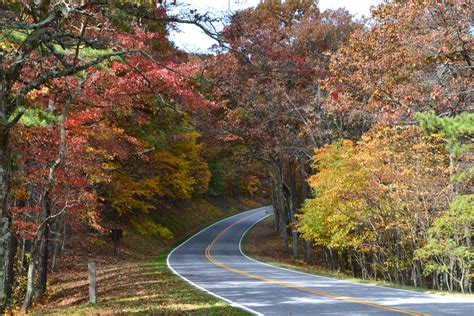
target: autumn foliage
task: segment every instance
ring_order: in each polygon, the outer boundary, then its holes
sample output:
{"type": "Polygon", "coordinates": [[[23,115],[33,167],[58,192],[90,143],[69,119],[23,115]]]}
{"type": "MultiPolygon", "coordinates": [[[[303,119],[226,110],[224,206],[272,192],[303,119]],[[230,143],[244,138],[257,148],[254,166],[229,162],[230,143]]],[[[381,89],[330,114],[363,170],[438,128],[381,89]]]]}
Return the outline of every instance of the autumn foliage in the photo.
{"type": "MultiPolygon", "coordinates": [[[[28,1],[8,3],[0,7],[0,78],[2,90],[0,135],[2,139],[0,176],[1,186],[3,253],[1,269],[6,277],[0,280],[1,306],[6,307],[14,280],[14,261],[18,270],[26,272],[23,266],[28,266],[28,284],[22,309],[26,311],[34,297],[38,297],[45,293],[51,253],[66,237],[65,230],[80,233],[91,229],[100,234],[107,233],[100,221],[104,216],[142,228],[140,232],[164,238],[171,238],[169,229],[154,222],[142,214],[152,214],[162,204],[189,199],[206,194],[211,175],[197,131],[191,122],[192,113],[216,108],[215,104],[198,91],[200,70],[196,64],[188,62],[186,54],[176,50],[167,38],[169,27],[181,18],[167,15],[167,3],[159,5],[153,1],[69,2],[28,1]],[[19,263],[14,259],[18,241],[22,245],[19,263]]],[[[200,23],[200,17],[195,16],[186,23],[200,23]]]]}
{"type": "Polygon", "coordinates": [[[171,231],[151,218],[171,205],[203,195],[269,195],[274,205],[276,230],[295,259],[304,255],[308,263],[315,254],[330,268],[351,271],[352,275],[453,291],[472,291],[473,156],[474,117],[472,111],[473,48],[472,5],[469,1],[387,1],[373,8],[369,21],[357,21],[345,9],[321,11],[316,1],[262,1],[258,6],[231,14],[221,34],[214,34],[220,45],[213,56],[192,56],[176,49],[168,39],[168,31],[178,23],[209,23],[207,17],[196,14],[186,21],[169,13],[166,1],[66,1],[60,2],[40,1],[9,2],[0,6],[0,167],[1,243],[5,245],[0,267],[0,303],[5,308],[14,282],[14,267],[26,276],[26,265],[30,269],[23,310],[46,291],[50,249],[65,237],[64,230],[106,232],[100,221],[105,217],[130,224],[142,233],[170,239],[171,231]],[[22,246],[19,260],[15,260],[18,241],[22,246]]]}
{"type": "MultiPolygon", "coordinates": [[[[426,245],[430,228],[436,218],[440,217],[449,206],[446,196],[449,190],[449,158],[440,135],[428,135],[418,127],[393,127],[375,126],[356,144],[346,140],[326,146],[322,149],[316,151],[314,168],[319,172],[308,180],[315,193],[315,198],[307,200],[300,218],[299,231],[318,244],[341,252],[350,252],[351,264],[355,266],[365,278],[379,275],[403,283],[412,282],[419,285],[423,276],[418,274],[424,269],[416,270],[420,262],[416,261],[414,254],[426,245]]],[[[456,272],[466,274],[467,270],[456,272]]]]}
{"type": "Polygon", "coordinates": [[[262,163],[271,181],[276,230],[295,259],[303,257],[308,263],[315,254],[315,261],[335,270],[350,271],[354,276],[386,280],[408,285],[426,286],[453,291],[471,291],[472,251],[472,183],[472,101],[472,4],[468,1],[387,1],[373,8],[367,23],[356,21],[344,10],[321,12],[313,1],[264,1],[255,8],[236,13],[222,35],[230,50],[210,60],[208,74],[216,84],[211,90],[213,96],[225,102],[223,107],[214,112],[215,134],[228,144],[244,147],[238,153],[242,161],[262,163]]]}

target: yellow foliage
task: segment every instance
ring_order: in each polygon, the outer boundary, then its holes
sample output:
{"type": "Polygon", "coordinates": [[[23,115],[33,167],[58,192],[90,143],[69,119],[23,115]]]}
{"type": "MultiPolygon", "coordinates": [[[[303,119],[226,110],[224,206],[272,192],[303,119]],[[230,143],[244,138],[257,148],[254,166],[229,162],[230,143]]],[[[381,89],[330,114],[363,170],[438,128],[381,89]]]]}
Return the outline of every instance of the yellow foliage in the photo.
{"type": "Polygon", "coordinates": [[[114,177],[113,183],[115,184],[113,197],[111,203],[113,208],[121,214],[126,214],[131,213],[134,211],[139,211],[146,213],[154,208],[154,202],[157,197],[164,194],[161,190],[159,177],[148,178],[139,180],[135,180],[129,177],[119,174],[114,177]]]}
{"type": "Polygon", "coordinates": [[[135,211],[146,213],[154,209],[158,199],[162,198],[179,199],[189,199],[195,194],[201,194],[207,191],[211,175],[207,163],[201,158],[201,146],[197,144],[198,132],[184,132],[173,135],[169,141],[171,145],[167,148],[151,151],[146,162],[122,172],[115,172],[111,181],[112,193],[109,198],[113,208],[121,214],[131,214],[135,211]]]}
{"type": "Polygon", "coordinates": [[[167,239],[172,239],[173,235],[171,231],[167,228],[159,224],[154,222],[150,217],[142,218],[134,217],[129,220],[131,224],[137,231],[137,232],[143,235],[156,235],[162,238],[167,239]]]}
{"type": "Polygon", "coordinates": [[[26,201],[28,197],[28,193],[25,188],[15,188],[13,191],[13,195],[16,200],[19,201],[26,201]]]}
{"type": "Polygon", "coordinates": [[[374,126],[356,145],[347,139],[315,150],[313,166],[318,173],[309,178],[308,183],[314,191],[315,197],[306,201],[300,216],[299,229],[305,238],[312,239],[317,243],[335,249],[357,249],[363,251],[374,251],[383,246],[379,243],[387,243],[384,247],[390,249],[389,245],[394,243],[393,236],[399,234],[398,241],[409,245],[423,241],[413,240],[412,236],[424,236],[434,217],[435,212],[440,212],[448,206],[449,175],[448,160],[442,140],[437,136],[425,135],[418,126],[374,126]]]}
{"type": "Polygon", "coordinates": [[[251,196],[253,196],[259,189],[261,185],[260,179],[256,176],[254,175],[250,175],[245,177],[240,181],[240,186],[242,191],[246,192],[251,196]]]}

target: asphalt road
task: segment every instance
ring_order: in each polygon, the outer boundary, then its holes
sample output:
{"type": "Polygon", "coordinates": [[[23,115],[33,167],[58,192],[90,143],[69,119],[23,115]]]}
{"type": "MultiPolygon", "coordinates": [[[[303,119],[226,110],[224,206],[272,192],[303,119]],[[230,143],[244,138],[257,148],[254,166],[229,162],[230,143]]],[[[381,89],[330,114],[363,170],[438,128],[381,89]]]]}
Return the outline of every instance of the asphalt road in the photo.
{"type": "Polygon", "coordinates": [[[272,213],[266,207],[239,214],[216,223],[195,235],[171,252],[168,258],[168,266],[172,271],[191,284],[210,294],[257,315],[428,315],[474,315],[474,300],[424,294],[416,292],[367,285],[297,272],[261,263],[247,257],[241,252],[240,243],[245,232],[256,223],[272,213]]]}

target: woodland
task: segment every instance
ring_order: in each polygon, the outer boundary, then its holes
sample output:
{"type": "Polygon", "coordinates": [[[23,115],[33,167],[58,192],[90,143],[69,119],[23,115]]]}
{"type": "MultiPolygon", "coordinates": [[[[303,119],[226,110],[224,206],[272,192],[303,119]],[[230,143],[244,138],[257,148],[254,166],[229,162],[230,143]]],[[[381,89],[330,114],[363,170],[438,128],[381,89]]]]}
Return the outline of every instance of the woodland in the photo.
{"type": "Polygon", "coordinates": [[[148,216],[178,201],[191,201],[197,197],[237,195],[266,197],[274,207],[275,231],[291,256],[359,277],[469,294],[473,291],[474,171],[473,55],[474,5],[471,0],[436,1],[389,0],[372,9],[370,18],[356,19],[345,9],[321,11],[314,0],[261,1],[260,5],[219,18],[190,9],[175,15],[176,2],[146,0],[72,1],[2,1],[0,5],[0,245],[0,304],[4,311],[16,303],[24,311],[47,292],[48,278],[68,234],[107,233],[101,223],[104,217],[132,225],[163,240],[171,235],[170,228],[155,222],[148,216]],[[168,37],[170,31],[182,24],[194,24],[218,42],[210,54],[190,54],[177,49],[168,37]],[[218,32],[213,24],[224,21],[226,26],[218,32]]]}

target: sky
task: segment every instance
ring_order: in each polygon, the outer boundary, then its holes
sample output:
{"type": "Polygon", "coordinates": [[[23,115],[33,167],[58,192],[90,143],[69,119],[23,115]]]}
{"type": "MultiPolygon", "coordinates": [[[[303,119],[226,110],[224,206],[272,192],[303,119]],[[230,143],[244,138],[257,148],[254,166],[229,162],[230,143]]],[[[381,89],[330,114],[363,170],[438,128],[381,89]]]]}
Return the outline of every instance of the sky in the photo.
{"type": "MultiPolygon", "coordinates": [[[[191,25],[179,25],[180,32],[172,31],[169,38],[180,48],[188,52],[206,52],[215,42],[201,31],[198,27],[191,25]]],[[[177,0],[177,3],[188,10],[193,9],[197,9],[199,13],[210,12],[217,15],[230,11],[234,11],[254,6],[260,2],[260,0],[177,0]]],[[[332,9],[336,9],[340,7],[344,7],[353,14],[359,17],[363,15],[368,17],[370,14],[369,8],[382,2],[381,0],[319,0],[319,6],[321,10],[332,9]]]]}

